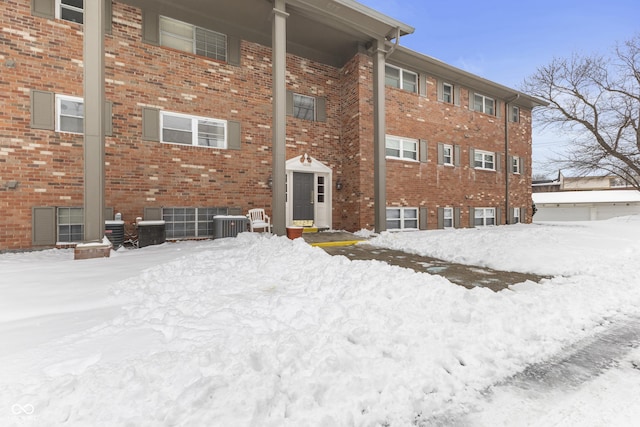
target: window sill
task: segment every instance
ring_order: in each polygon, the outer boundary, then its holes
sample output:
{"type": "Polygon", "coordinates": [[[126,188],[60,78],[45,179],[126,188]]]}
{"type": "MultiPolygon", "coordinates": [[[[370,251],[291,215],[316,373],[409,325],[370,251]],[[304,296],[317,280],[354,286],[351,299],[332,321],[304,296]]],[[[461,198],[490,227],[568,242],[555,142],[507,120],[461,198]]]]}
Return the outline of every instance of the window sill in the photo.
{"type": "Polygon", "coordinates": [[[393,160],[406,162],[415,163],[421,163],[417,160],[405,158],[396,157],[390,156],[386,156],[385,159],[388,160],[393,160]]]}
{"type": "Polygon", "coordinates": [[[229,150],[225,147],[218,147],[206,146],[189,144],[185,144],[173,142],[170,142],[160,141],[161,144],[173,145],[174,146],[179,146],[187,148],[199,148],[208,149],[225,150],[229,150]]]}
{"type": "Polygon", "coordinates": [[[486,171],[492,172],[496,172],[496,169],[483,168],[479,167],[474,167],[475,170],[486,171]]]}
{"type": "Polygon", "coordinates": [[[395,86],[385,85],[385,88],[390,88],[396,90],[402,91],[402,92],[415,95],[419,95],[418,92],[414,91],[410,91],[403,88],[400,88],[395,86]]]}

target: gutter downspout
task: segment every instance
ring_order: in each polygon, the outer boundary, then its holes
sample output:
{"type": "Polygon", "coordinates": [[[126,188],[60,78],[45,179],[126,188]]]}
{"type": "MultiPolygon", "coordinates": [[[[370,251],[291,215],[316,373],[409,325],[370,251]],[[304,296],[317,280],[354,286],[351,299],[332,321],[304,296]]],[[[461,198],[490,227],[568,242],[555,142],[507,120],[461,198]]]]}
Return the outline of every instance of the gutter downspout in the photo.
{"type": "Polygon", "coordinates": [[[396,31],[395,41],[391,48],[385,53],[385,59],[387,59],[396,49],[399,45],[399,43],[401,35],[401,31],[399,27],[398,28],[397,26],[396,31]]]}
{"type": "Polygon", "coordinates": [[[511,103],[519,98],[521,94],[517,94],[510,99],[505,101],[505,116],[504,114],[505,132],[504,148],[505,154],[505,199],[505,224],[509,225],[510,221],[509,202],[509,177],[510,173],[509,154],[508,156],[509,148],[509,133],[508,129],[509,121],[509,107],[511,103]]]}

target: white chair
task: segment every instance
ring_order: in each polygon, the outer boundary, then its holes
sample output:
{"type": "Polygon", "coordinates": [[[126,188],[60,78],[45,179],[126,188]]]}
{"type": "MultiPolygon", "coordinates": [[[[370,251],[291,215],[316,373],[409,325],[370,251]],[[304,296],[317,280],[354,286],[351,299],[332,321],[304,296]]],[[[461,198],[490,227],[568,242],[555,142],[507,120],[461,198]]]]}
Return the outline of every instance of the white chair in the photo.
{"type": "Polygon", "coordinates": [[[271,227],[270,216],[266,215],[265,210],[260,208],[254,209],[249,209],[247,216],[249,220],[250,231],[252,232],[256,229],[261,229],[271,233],[271,227]]]}

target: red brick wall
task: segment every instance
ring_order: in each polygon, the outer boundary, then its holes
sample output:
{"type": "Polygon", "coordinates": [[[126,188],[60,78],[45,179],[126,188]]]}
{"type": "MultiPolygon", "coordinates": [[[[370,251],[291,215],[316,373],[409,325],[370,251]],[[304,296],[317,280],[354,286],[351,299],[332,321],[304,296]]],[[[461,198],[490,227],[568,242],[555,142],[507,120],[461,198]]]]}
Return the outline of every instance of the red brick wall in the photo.
{"type": "MultiPolygon", "coordinates": [[[[461,207],[461,226],[469,226],[469,207],[494,207],[502,209],[501,225],[505,223],[505,178],[504,155],[501,159],[500,171],[477,170],[470,166],[470,149],[482,150],[504,154],[505,129],[504,110],[501,118],[468,110],[469,90],[462,88],[460,106],[437,101],[436,80],[428,77],[426,96],[388,87],[386,97],[386,134],[402,137],[427,140],[428,154],[426,163],[387,159],[387,206],[426,207],[428,211],[428,229],[437,228],[437,207],[461,207]],[[438,165],[437,143],[460,145],[459,167],[438,165]]],[[[521,123],[509,123],[509,154],[526,158],[528,163],[531,156],[531,112],[521,108],[521,123]]],[[[524,175],[510,175],[510,206],[530,207],[531,194],[530,165],[527,163],[524,175]]],[[[500,108],[504,109],[504,103],[500,102],[500,108]]]]}
{"type": "MultiPolygon", "coordinates": [[[[240,67],[162,47],[145,44],[141,41],[141,10],[114,2],[112,34],[106,36],[106,98],[113,102],[113,137],[106,137],[106,205],[129,221],[143,215],[143,207],[176,206],[212,206],[265,207],[270,211],[271,191],[266,184],[271,171],[271,50],[258,44],[242,42],[240,67]],[[242,122],[242,150],[224,150],[166,144],[142,140],[142,108],[146,106],[201,116],[242,122]]],[[[81,25],[59,20],[50,20],[32,16],[29,0],[5,0],[0,11],[0,214],[0,250],[22,249],[31,247],[31,209],[35,206],[83,206],[83,136],[30,128],[30,91],[35,89],[76,96],[83,96],[82,40],[81,25]],[[3,184],[10,180],[19,180],[18,189],[9,189],[3,184]]],[[[504,173],[470,170],[468,148],[504,151],[504,120],[467,110],[468,92],[463,89],[462,107],[436,102],[435,81],[430,78],[427,97],[387,88],[387,134],[429,140],[428,163],[387,161],[387,206],[428,207],[430,228],[435,228],[437,206],[463,207],[462,223],[467,226],[468,206],[504,206],[504,173]],[[457,169],[437,165],[436,142],[461,145],[461,165],[457,169]]],[[[372,60],[364,53],[359,53],[340,70],[291,55],[287,56],[287,89],[306,95],[326,97],[327,121],[323,123],[287,118],[287,159],[306,153],[333,168],[333,228],[353,231],[374,226],[372,60]],[[340,178],[344,189],[336,192],[334,183],[340,178]]],[[[531,159],[531,114],[522,108],[522,124],[510,124],[511,154],[531,159]]],[[[510,190],[511,206],[530,206],[530,167],[527,163],[524,176],[512,176],[510,190]]]]}
{"type": "Polygon", "coordinates": [[[0,250],[26,248],[31,246],[31,206],[76,206],[82,204],[83,186],[82,139],[74,135],[30,129],[30,89],[36,89],[82,96],[82,39],[80,33],[81,26],[63,21],[52,21],[31,17],[30,1],[20,0],[4,1],[0,11],[0,140],[0,235],[0,250]],[[4,182],[15,179],[20,182],[16,190],[5,189],[4,182]]]}
{"type": "MultiPolygon", "coordinates": [[[[270,211],[271,191],[266,184],[271,171],[271,50],[263,46],[242,42],[240,67],[174,50],[141,43],[141,10],[114,2],[112,35],[106,36],[106,98],[113,102],[113,137],[106,138],[106,205],[129,221],[143,215],[144,206],[239,206],[245,211],[252,207],[265,207],[270,211]],[[142,140],[142,110],[145,106],[194,115],[242,122],[242,150],[223,150],[167,144],[142,140]]],[[[82,136],[30,129],[30,89],[37,89],[82,97],[82,38],[80,25],[59,20],[49,20],[31,16],[29,2],[21,0],[2,10],[0,26],[17,30],[0,32],[2,59],[16,58],[17,66],[3,71],[0,83],[9,89],[1,97],[0,181],[18,179],[21,183],[17,190],[0,189],[0,205],[7,213],[0,228],[0,249],[28,248],[31,244],[31,206],[83,206],[82,136]]],[[[287,88],[301,94],[326,97],[327,121],[322,123],[287,118],[287,158],[307,153],[328,165],[339,175],[341,158],[340,123],[340,74],[338,69],[289,55],[287,62],[287,88]]]]}

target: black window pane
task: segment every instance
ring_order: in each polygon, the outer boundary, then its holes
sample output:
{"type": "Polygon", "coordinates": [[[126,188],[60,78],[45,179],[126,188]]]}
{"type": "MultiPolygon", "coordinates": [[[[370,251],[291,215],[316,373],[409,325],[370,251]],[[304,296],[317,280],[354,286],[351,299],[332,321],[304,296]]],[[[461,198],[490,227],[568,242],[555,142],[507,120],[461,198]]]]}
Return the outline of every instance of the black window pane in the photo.
{"type": "Polygon", "coordinates": [[[65,8],[62,8],[61,13],[61,19],[69,21],[79,23],[83,23],[83,12],[69,9],[65,8]]]}
{"type": "Polygon", "coordinates": [[[83,9],[84,5],[84,0],[61,0],[61,4],[63,5],[67,5],[83,9]]]}
{"type": "Polygon", "coordinates": [[[163,129],[163,142],[169,142],[188,145],[192,145],[192,136],[191,132],[187,132],[175,130],[167,129],[163,129]]]}

